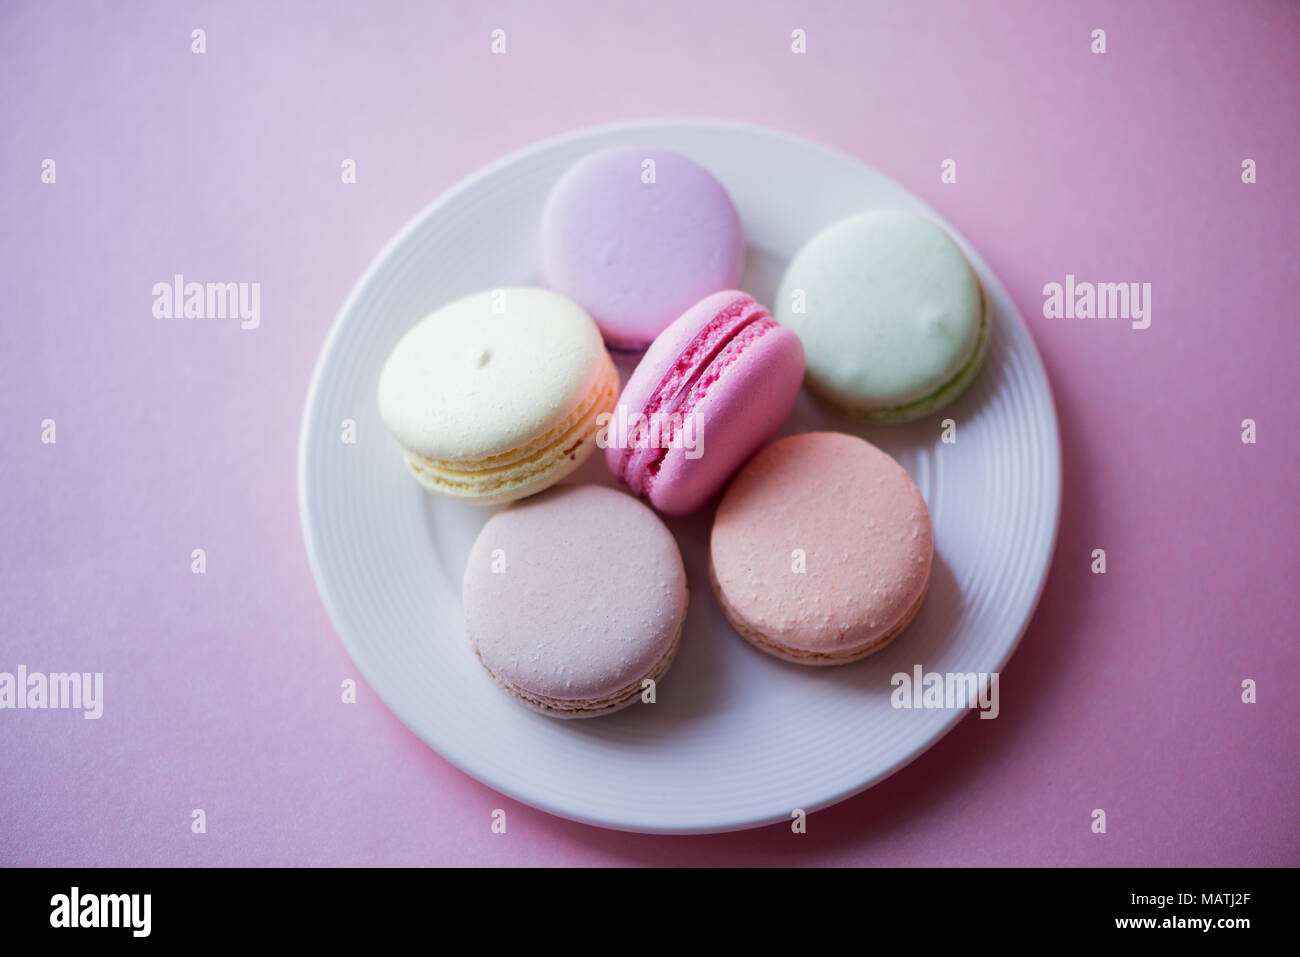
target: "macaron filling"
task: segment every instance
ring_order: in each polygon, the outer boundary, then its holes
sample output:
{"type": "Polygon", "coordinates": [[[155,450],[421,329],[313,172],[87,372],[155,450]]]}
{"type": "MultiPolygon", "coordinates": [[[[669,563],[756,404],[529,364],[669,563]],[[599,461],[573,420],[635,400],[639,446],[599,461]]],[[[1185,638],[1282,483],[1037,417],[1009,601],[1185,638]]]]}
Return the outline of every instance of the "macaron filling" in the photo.
{"type": "MultiPolygon", "coordinates": [[[[779,327],[775,321],[766,316],[757,319],[743,328],[728,342],[697,379],[671,420],[667,446],[671,447],[679,421],[684,424],[694,412],[697,404],[703,400],[708,391],[722,376],[726,369],[739,360],[741,353],[750,347],[758,338],[779,327]]],[[[665,451],[661,449],[657,457],[646,463],[642,481],[648,491],[656,478],[666,457],[665,451]]]]}
{"type": "Polygon", "coordinates": [[[730,302],[712,318],[679,355],[641,410],[644,419],[638,419],[629,433],[627,447],[623,451],[618,474],[635,494],[646,495],[677,432],[703,395],[707,387],[718,379],[726,368],[756,339],[777,326],[763,307],[747,296],[730,302]],[[663,422],[666,432],[653,441],[650,422],[663,422]]]}

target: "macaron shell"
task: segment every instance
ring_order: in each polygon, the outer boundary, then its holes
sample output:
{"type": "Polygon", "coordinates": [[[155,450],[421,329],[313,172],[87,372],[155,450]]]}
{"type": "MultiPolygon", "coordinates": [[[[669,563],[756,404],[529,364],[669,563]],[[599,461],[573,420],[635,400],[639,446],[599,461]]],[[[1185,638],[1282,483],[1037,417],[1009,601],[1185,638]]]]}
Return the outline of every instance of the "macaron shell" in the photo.
{"type": "Polygon", "coordinates": [[[850,662],[885,646],[914,616],[928,588],[933,555],[933,536],[928,510],[920,493],[903,468],[883,451],[854,436],[837,433],[806,433],[780,439],[755,455],[730,484],[718,507],[710,540],[710,559],[719,600],[742,634],[764,650],[801,663],[834,664],[850,662]]]}
{"type": "Polygon", "coordinates": [[[830,652],[810,651],[778,644],[752,626],[737,609],[730,604],[718,581],[716,572],[710,561],[709,568],[710,584],[724,616],[736,631],[746,640],[764,652],[795,664],[819,667],[828,667],[855,662],[884,648],[907,627],[920,609],[928,589],[919,596],[913,606],[893,628],[880,634],[872,641],[847,649],[830,652]]]}
{"type": "Polygon", "coordinates": [[[600,386],[610,361],[595,323],[578,304],[553,291],[532,287],[515,287],[476,293],[441,307],[409,330],[395,346],[380,374],[378,398],[382,421],[404,449],[424,458],[445,462],[475,461],[511,453],[561,425],[600,386]]]}
{"type": "Polygon", "coordinates": [[[559,486],[502,510],[485,524],[469,555],[462,593],[468,637],[480,660],[496,680],[530,705],[551,713],[562,711],[577,716],[608,711],[610,704],[626,704],[629,690],[638,690],[642,678],[661,674],[672,660],[685,616],[688,598],[684,566],[673,536],[649,507],[623,492],[599,486],[559,486]]]}
{"type": "Polygon", "coordinates": [[[907,407],[939,392],[965,369],[978,348],[984,313],[980,284],[960,248],[938,224],[908,211],[883,210],[858,214],[833,224],[812,237],[793,257],[781,281],[774,310],[777,320],[800,335],[806,352],[810,387],[839,405],[863,413],[907,407]]]}
{"type": "Polygon", "coordinates": [[[707,294],[735,285],[743,268],[744,241],[738,215],[725,189],[707,170],[688,158],[668,150],[624,147],[597,152],[578,161],[558,180],[544,207],[541,225],[541,255],[546,284],[578,301],[595,319],[612,348],[640,350],[681,313],[707,294]],[[654,162],[654,183],[643,182],[646,161],[654,162]]]}
{"type": "Polygon", "coordinates": [[[965,366],[951,379],[936,391],[910,404],[896,407],[881,407],[867,411],[836,405],[841,409],[854,413],[867,420],[887,424],[901,424],[918,420],[936,412],[953,401],[963,393],[977,375],[986,356],[993,328],[992,306],[985,291],[981,288],[982,315],[976,346],[965,366]]]}
{"type": "Polygon", "coordinates": [[[555,484],[581,466],[595,449],[599,417],[613,406],[619,386],[618,369],[606,355],[603,371],[572,416],[534,441],[500,455],[460,462],[447,462],[429,459],[407,450],[405,460],[414,477],[430,491],[480,506],[504,504],[535,493],[555,484]]]}
{"type": "Polygon", "coordinates": [[[664,514],[683,515],[695,512],[723,487],[732,474],[756,451],[774,436],[789,415],[804,376],[803,350],[796,335],[774,323],[722,368],[711,374],[718,378],[700,383],[706,391],[687,414],[698,416],[698,446],[695,453],[685,446],[668,449],[658,464],[657,472],[647,483],[649,501],[664,514]]]}

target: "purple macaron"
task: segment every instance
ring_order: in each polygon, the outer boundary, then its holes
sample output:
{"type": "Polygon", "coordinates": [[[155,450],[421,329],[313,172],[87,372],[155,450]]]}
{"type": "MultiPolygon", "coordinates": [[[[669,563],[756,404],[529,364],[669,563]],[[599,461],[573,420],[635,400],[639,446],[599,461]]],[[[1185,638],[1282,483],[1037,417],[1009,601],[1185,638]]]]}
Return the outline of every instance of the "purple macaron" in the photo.
{"type": "Polygon", "coordinates": [[[653,342],[627,382],[612,416],[597,437],[612,473],[663,513],[684,516],[701,508],[754,452],[772,438],[792,410],[804,373],[804,352],[798,336],[776,323],[764,308],[744,292],[730,290],[711,294],[687,310],[653,342]]]}
{"type": "Polygon", "coordinates": [[[546,284],[578,302],[593,316],[611,348],[632,351],[644,349],[675,317],[708,294],[735,286],[743,268],[744,240],[737,212],[724,188],[708,171],[690,159],[666,149],[624,148],[601,150],[578,161],[556,182],[543,211],[541,225],[541,257],[546,284]]]}

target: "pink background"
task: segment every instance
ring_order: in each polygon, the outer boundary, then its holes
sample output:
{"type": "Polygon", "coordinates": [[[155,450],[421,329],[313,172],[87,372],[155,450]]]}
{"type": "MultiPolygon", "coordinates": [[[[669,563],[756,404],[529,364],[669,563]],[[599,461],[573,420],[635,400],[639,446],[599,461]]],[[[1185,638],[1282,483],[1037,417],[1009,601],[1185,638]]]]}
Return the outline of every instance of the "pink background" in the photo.
{"type": "Polygon", "coordinates": [[[105,717],[93,722],[67,711],[0,711],[0,864],[575,864],[645,863],[948,864],[1300,864],[1297,531],[1296,309],[1300,146],[1300,7],[1290,3],[902,3],[859,5],[748,3],[542,4],[6,3],[0,13],[0,303],[0,670],[105,671],[105,717]],[[812,816],[804,837],[783,826],[727,836],[670,838],[618,834],[556,819],[496,795],[428,751],[362,684],[357,706],[339,704],[339,681],[357,674],[324,614],[301,545],[295,482],[298,427],[312,366],[339,305],[378,249],[430,199],[482,165],[532,141],[582,125],[645,116],[692,114],[752,121],[807,135],[864,159],[933,203],[985,256],[1025,313],[1053,380],[1062,432],[1066,484],[1059,545],[1041,607],[1003,678],[999,721],[967,720],[916,763],[862,796],[812,816]],[[173,275],[262,282],[262,328],[154,320],[150,286],[173,275]],[[1085,280],[1152,282],[1153,325],[1042,318],[1042,285],[1070,272],[1085,280]],[[508,55],[489,54],[489,31],[507,30],[508,55]],[[1107,549],[1109,574],[1089,573],[1092,548],[1107,549]],[[940,184],[939,163],[956,158],[959,184],[940,184]],[[494,807],[508,809],[508,834],[489,833],[494,807]],[[358,161],[358,184],[340,184],[342,158],[358,161]],[[1258,445],[1239,441],[1243,418],[1258,420],[1258,445]],[[207,54],[190,53],[191,28],[207,29],[207,54]],[[1090,833],[1091,809],[1108,811],[1108,834],[1090,833]],[[1108,53],[1089,53],[1092,28],[1107,30],[1108,53]],[[1258,704],[1241,704],[1240,682],[1259,681],[1258,704]],[[808,31],[807,55],[789,52],[794,27],[808,31]],[[207,549],[207,575],[189,572],[194,547],[207,549]],[[207,811],[208,834],[189,833],[194,807],[207,811]],[[57,445],[39,442],[45,417],[57,419],[57,445]],[[57,185],[39,181],[44,158],[57,160],[57,185]],[[1257,160],[1258,184],[1240,182],[1245,157],[1257,160]]]}

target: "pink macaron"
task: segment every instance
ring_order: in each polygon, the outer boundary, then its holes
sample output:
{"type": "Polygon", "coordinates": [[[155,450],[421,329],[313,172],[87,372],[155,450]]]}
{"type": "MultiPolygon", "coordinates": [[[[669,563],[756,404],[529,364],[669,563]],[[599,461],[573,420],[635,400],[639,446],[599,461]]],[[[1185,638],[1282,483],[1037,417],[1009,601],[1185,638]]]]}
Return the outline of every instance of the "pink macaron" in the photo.
{"type": "Polygon", "coordinates": [[[753,453],[771,439],[787,417],[797,397],[804,372],[804,353],[798,337],[772,320],[766,309],[745,293],[733,290],[711,294],[687,310],[654,340],[626,384],[615,409],[596,437],[612,474],[666,515],[685,515],[700,509],[753,453]]]}
{"type": "Polygon", "coordinates": [[[525,706],[553,718],[585,718],[608,714],[644,699],[645,691],[664,677],[677,651],[689,601],[684,564],[672,534],[650,507],[619,490],[595,485],[565,485],[525,499],[497,513],[483,526],[467,561],[462,594],[467,635],[478,658],[496,683],[525,706]]]}
{"type": "Polygon", "coordinates": [[[792,435],[771,444],[755,455],[732,481],[718,507],[710,539],[710,575],[721,609],[740,635],[764,652],[803,665],[835,665],[856,661],[890,644],[916,615],[928,590],[933,557],[933,534],[926,502],[906,471],[891,456],[860,438],[842,433],[821,432],[792,435]]]}

